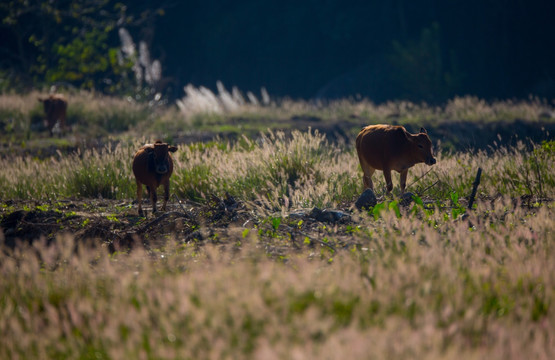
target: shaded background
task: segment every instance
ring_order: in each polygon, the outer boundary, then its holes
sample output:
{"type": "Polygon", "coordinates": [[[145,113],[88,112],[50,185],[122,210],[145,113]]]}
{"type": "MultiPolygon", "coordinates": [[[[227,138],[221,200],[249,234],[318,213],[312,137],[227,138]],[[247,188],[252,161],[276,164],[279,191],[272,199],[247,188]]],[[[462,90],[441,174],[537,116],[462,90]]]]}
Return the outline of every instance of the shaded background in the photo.
{"type": "Polygon", "coordinates": [[[110,1],[54,1],[53,10],[40,10],[49,1],[32,1],[38,10],[15,16],[15,24],[6,21],[7,15],[20,6],[16,0],[1,4],[0,14],[4,20],[1,29],[3,58],[0,63],[5,86],[38,86],[61,82],[109,93],[125,93],[137,88],[129,69],[117,64],[115,50],[122,45],[117,29],[125,27],[136,42],[144,41],[150,51],[151,58],[160,60],[163,78],[154,88],[168,98],[181,97],[185,84],[215,88],[219,79],[227,86],[256,92],[264,86],[272,96],[311,99],[318,98],[365,97],[377,102],[400,99],[438,103],[456,95],[474,95],[487,99],[525,98],[532,95],[553,100],[555,96],[555,2],[534,0],[396,0],[392,1],[280,0],[194,0],[181,2],[134,1],[127,4],[110,1]],[[80,76],[80,66],[67,75],[72,63],[98,64],[103,57],[109,58],[107,68],[80,76]],[[87,40],[87,34],[98,59],[88,60],[80,56],[86,48],[74,46],[75,39],[87,40]],[[74,15],[64,10],[76,8],[74,15]],[[95,11],[87,12],[85,8],[84,4],[95,11]]]}

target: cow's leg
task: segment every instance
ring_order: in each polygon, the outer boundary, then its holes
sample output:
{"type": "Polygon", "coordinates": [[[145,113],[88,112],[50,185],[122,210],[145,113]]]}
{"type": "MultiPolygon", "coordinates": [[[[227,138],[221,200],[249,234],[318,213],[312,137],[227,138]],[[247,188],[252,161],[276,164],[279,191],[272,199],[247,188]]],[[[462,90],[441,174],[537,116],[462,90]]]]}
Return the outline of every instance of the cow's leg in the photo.
{"type": "Polygon", "coordinates": [[[55,125],[55,120],[51,120],[50,117],[47,117],[47,126],[49,133],[50,137],[53,137],[54,135],[53,129],[55,125]]]}
{"type": "Polygon", "coordinates": [[[365,189],[368,188],[372,190],[373,190],[373,187],[372,176],[375,171],[375,169],[371,168],[370,169],[367,173],[364,174],[363,179],[365,189]]]}
{"type": "Polygon", "coordinates": [[[164,200],[162,208],[163,212],[164,211],[166,210],[166,206],[169,199],[170,189],[169,178],[163,183],[164,189],[164,200]]]}
{"type": "Polygon", "coordinates": [[[152,212],[155,213],[157,212],[156,206],[157,200],[157,194],[156,187],[151,187],[150,190],[150,198],[152,205],[152,212]]]}
{"type": "Polygon", "coordinates": [[[59,121],[60,121],[60,124],[61,134],[65,134],[66,130],[66,115],[65,111],[61,113],[59,121]]]}
{"type": "Polygon", "coordinates": [[[406,185],[406,181],[408,173],[408,169],[404,169],[406,170],[401,171],[400,176],[400,184],[401,194],[404,194],[404,192],[406,185]]]}
{"type": "Polygon", "coordinates": [[[391,174],[391,169],[385,168],[384,167],[383,172],[386,184],[387,193],[389,193],[392,191],[393,187],[392,179],[391,174]]]}
{"type": "Polygon", "coordinates": [[[373,190],[373,187],[372,176],[375,171],[375,169],[370,166],[364,159],[360,158],[360,163],[363,173],[363,179],[364,189],[369,189],[373,190]]]}
{"type": "Polygon", "coordinates": [[[142,184],[137,180],[136,179],[137,189],[138,208],[138,210],[139,216],[143,216],[142,203],[142,184]]]}

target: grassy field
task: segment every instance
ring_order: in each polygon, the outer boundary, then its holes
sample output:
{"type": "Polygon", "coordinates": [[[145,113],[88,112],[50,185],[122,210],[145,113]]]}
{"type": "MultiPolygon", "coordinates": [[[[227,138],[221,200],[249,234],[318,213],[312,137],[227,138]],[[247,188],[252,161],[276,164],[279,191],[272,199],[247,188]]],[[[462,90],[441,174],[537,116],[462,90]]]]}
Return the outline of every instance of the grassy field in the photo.
{"type": "Polygon", "coordinates": [[[486,148],[496,143],[508,143],[515,139],[525,141],[530,138],[537,142],[547,138],[555,132],[555,111],[553,102],[532,98],[527,101],[499,101],[489,103],[474,97],[457,97],[440,106],[400,101],[376,104],[366,100],[340,100],[329,102],[311,102],[286,99],[272,100],[265,92],[258,97],[251,93],[245,95],[235,88],[231,93],[222,86],[216,95],[207,89],[190,87],[186,96],[177,102],[178,106],[161,103],[137,103],[133,99],[113,98],[86,92],[71,92],[64,94],[68,100],[68,123],[71,129],[65,137],[50,139],[43,123],[44,116],[41,104],[37,99],[46,93],[33,92],[25,95],[0,94],[0,155],[9,155],[15,151],[42,156],[52,155],[55,150],[86,148],[111,140],[128,142],[137,139],[162,139],[169,142],[186,143],[212,140],[216,136],[224,140],[237,140],[244,136],[253,138],[268,130],[282,130],[288,132],[295,130],[317,129],[332,141],[350,142],[364,125],[375,123],[403,124],[414,133],[422,126],[427,127],[435,141],[440,141],[442,150],[455,151],[486,148]]]}
{"type": "Polygon", "coordinates": [[[320,105],[290,101],[254,103],[221,90],[209,114],[190,105],[202,92],[191,91],[179,108],[151,107],[116,99],[98,99],[89,93],[70,96],[70,122],[75,128],[64,137],[52,139],[30,126],[41,116],[35,94],[22,97],[4,95],[0,100],[0,121],[13,127],[2,135],[0,186],[0,358],[151,359],[258,358],[477,359],[552,359],[555,355],[555,266],[554,205],[555,191],[555,144],[545,127],[543,143],[522,136],[511,142],[504,135],[475,133],[475,137],[498,139],[482,149],[469,149],[454,137],[433,138],[454,123],[487,129],[488,124],[527,125],[527,129],[553,126],[552,107],[541,101],[488,103],[472,98],[454,99],[443,107],[397,103],[380,105],[349,101],[320,105]],[[409,171],[408,190],[416,195],[408,205],[398,199],[398,175],[394,177],[394,196],[385,196],[382,172],[374,175],[379,204],[363,212],[352,206],[362,191],[362,175],[350,139],[362,123],[401,123],[413,128],[426,124],[436,146],[438,163],[432,167],[418,165],[409,171]],[[142,218],[137,214],[130,160],[139,145],[156,137],[179,142],[168,212],[142,218]],[[474,207],[466,209],[478,166],[484,170],[474,207]],[[199,143],[204,133],[217,137],[199,143]]]}

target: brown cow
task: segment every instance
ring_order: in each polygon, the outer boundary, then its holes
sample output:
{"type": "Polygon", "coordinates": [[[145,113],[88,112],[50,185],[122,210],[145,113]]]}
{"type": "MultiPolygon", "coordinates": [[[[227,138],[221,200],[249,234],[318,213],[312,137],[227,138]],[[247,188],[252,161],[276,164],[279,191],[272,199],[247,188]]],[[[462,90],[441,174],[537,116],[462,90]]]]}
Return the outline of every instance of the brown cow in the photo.
{"type": "Polygon", "coordinates": [[[428,165],[432,165],[436,163],[432,150],[432,143],[424,128],[421,129],[419,134],[410,134],[403,126],[383,125],[371,125],[362,129],[356,139],[356,148],[363,174],[364,189],[369,188],[373,190],[372,176],[375,170],[382,170],[384,175],[387,187],[387,193],[391,192],[393,186],[391,176],[391,171],[394,170],[400,173],[400,182],[401,194],[405,189],[408,169],[418,163],[425,163],[428,165]]]}
{"type": "Polygon", "coordinates": [[[46,117],[47,126],[51,136],[53,135],[53,128],[59,120],[59,126],[62,131],[65,131],[66,121],[67,101],[62,94],[53,94],[44,99],[40,98],[38,100],[43,103],[45,113],[46,117]]]}
{"type": "Polygon", "coordinates": [[[153,213],[156,213],[156,209],[157,195],[156,191],[159,186],[163,185],[165,190],[164,199],[162,210],[165,211],[167,202],[169,199],[169,180],[173,170],[173,161],[170,152],[175,152],[177,147],[169,145],[158,140],[153,144],[147,144],[141,147],[136,153],[133,160],[133,172],[135,176],[137,185],[138,209],[139,215],[143,217],[142,204],[142,184],[146,185],[147,191],[151,201],[153,209],[153,213]]]}

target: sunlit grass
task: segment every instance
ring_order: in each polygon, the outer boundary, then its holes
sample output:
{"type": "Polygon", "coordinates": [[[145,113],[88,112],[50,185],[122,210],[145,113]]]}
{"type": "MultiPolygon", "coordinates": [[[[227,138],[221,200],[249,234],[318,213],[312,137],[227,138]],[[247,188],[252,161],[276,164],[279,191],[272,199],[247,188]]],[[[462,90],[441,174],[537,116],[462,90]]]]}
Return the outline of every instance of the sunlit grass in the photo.
{"type": "MultiPolygon", "coordinates": [[[[68,103],[66,123],[72,128],[69,132],[74,137],[86,139],[124,132],[140,123],[150,119],[150,112],[147,106],[127,99],[105,96],[83,91],[64,93],[68,103]]],[[[43,123],[45,116],[42,104],[37,99],[47,96],[46,92],[33,91],[25,95],[0,94],[0,130],[4,130],[3,136],[0,137],[1,141],[16,141],[47,137],[43,123]]]]}
{"type": "MultiPolygon", "coordinates": [[[[225,141],[182,146],[174,156],[175,168],[171,181],[172,191],[181,198],[202,201],[212,195],[222,196],[226,192],[244,201],[256,201],[270,211],[288,211],[295,208],[317,207],[334,207],[342,203],[352,203],[362,191],[362,175],[354,149],[339,144],[331,144],[317,131],[310,130],[305,132],[295,131],[288,135],[282,132],[267,132],[254,139],[244,137],[233,143],[225,141]]],[[[438,154],[438,164],[430,167],[420,163],[409,171],[408,190],[423,197],[439,200],[449,199],[454,192],[459,197],[469,197],[478,167],[484,169],[478,195],[487,198],[499,196],[553,198],[555,185],[554,150],[552,141],[529,148],[521,144],[513,148],[501,148],[492,152],[480,151],[472,153],[438,154]]],[[[0,199],[52,199],[78,197],[124,199],[134,198],[135,186],[131,169],[133,154],[142,143],[134,142],[96,150],[87,150],[71,155],[58,155],[42,160],[29,157],[8,157],[0,160],[0,199]]],[[[384,195],[384,182],[382,172],[374,173],[377,195],[384,195]]],[[[398,174],[394,173],[394,193],[398,191],[398,174]]]]}
{"type": "Polygon", "coordinates": [[[309,101],[285,99],[270,99],[268,94],[265,101],[259,99],[251,92],[247,98],[235,87],[230,94],[219,81],[217,93],[203,87],[197,88],[189,84],[185,89],[187,94],[177,103],[184,117],[189,118],[200,115],[220,114],[222,118],[238,116],[242,117],[257,116],[276,119],[290,118],[295,115],[300,116],[317,118],[322,120],[339,119],[350,121],[365,120],[369,122],[384,122],[388,123],[392,120],[402,123],[434,123],[448,121],[510,121],[516,119],[530,121],[536,121],[547,114],[548,118],[553,110],[553,104],[538,98],[531,98],[526,101],[515,101],[511,100],[488,102],[473,96],[455,97],[442,106],[434,106],[424,103],[414,103],[406,101],[390,101],[380,104],[376,104],[367,99],[356,100],[350,99],[344,99],[328,101],[309,101]]]}
{"type": "MultiPolygon", "coordinates": [[[[116,98],[80,91],[67,91],[63,94],[68,98],[68,123],[72,128],[64,135],[77,144],[82,141],[108,137],[125,139],[149,136],[171,140],[197,133],[228,134],[239,137],[243,134],[251,137],[265,130],[305,129],[310,125],[321,126],[341,124],[349,136],[355,136],[360,127],[372,123],[389,123],[406,125],[415,130],[422,126],[435,126],[456,122],[470,122],[478,124],[497,122],[513,122],[517,120],[534,123],[555,121],[554,104],[538,98],[517,101],[509,100],[487,102],[472,96],[456,97],[442,105],[434,106],[424,103],[415,103],[404,101],[393,101],[377,104],[367,99],[356,100],[348,99],[329,101],[310,101],[272,98],[264,91],[260,94],[244,93],[234,87],[230,93],[221,83],[216,93],[204,88],[187,87],[188,93],[174,104],[157,106],[138,102],[130,98],[116,98]]],[[[0,94],[0,140],[4,142],[18,142],[49,138],[43,124],[44,112],[37,98],[47,93],[34,91],[24,95],[0,94]]]]}
{"type": "Polygon", "coordinates": [[[120,133],[128,130],[136,126],[142,122],[152,121],[154,112],[145,104],[137,103],[131,99],[127,99],[97,95],[86,92],[80,92],[80,93],[68,95],[68,122],[74,126],[73,134],[82,134],[85,136],[103,136],[120,133]]]}
{"type": "Polygon", "coordinates": [[[71,155],[64,156],[60,154],[46,159],[37,159],[30,156],[26,157],[18,157],[2,159],[0,163],[4,168],[0,176],[0,184],[2,188],[0,198],[5,199],[55,199],[75,197],[96,198],[100,197],[109,198],[129,198],[134,191],[134,183],[131,170],[131,163],[135,148],[118,146],[114,148],[107,147],[101,150],[88,150],[71,155]]]}

